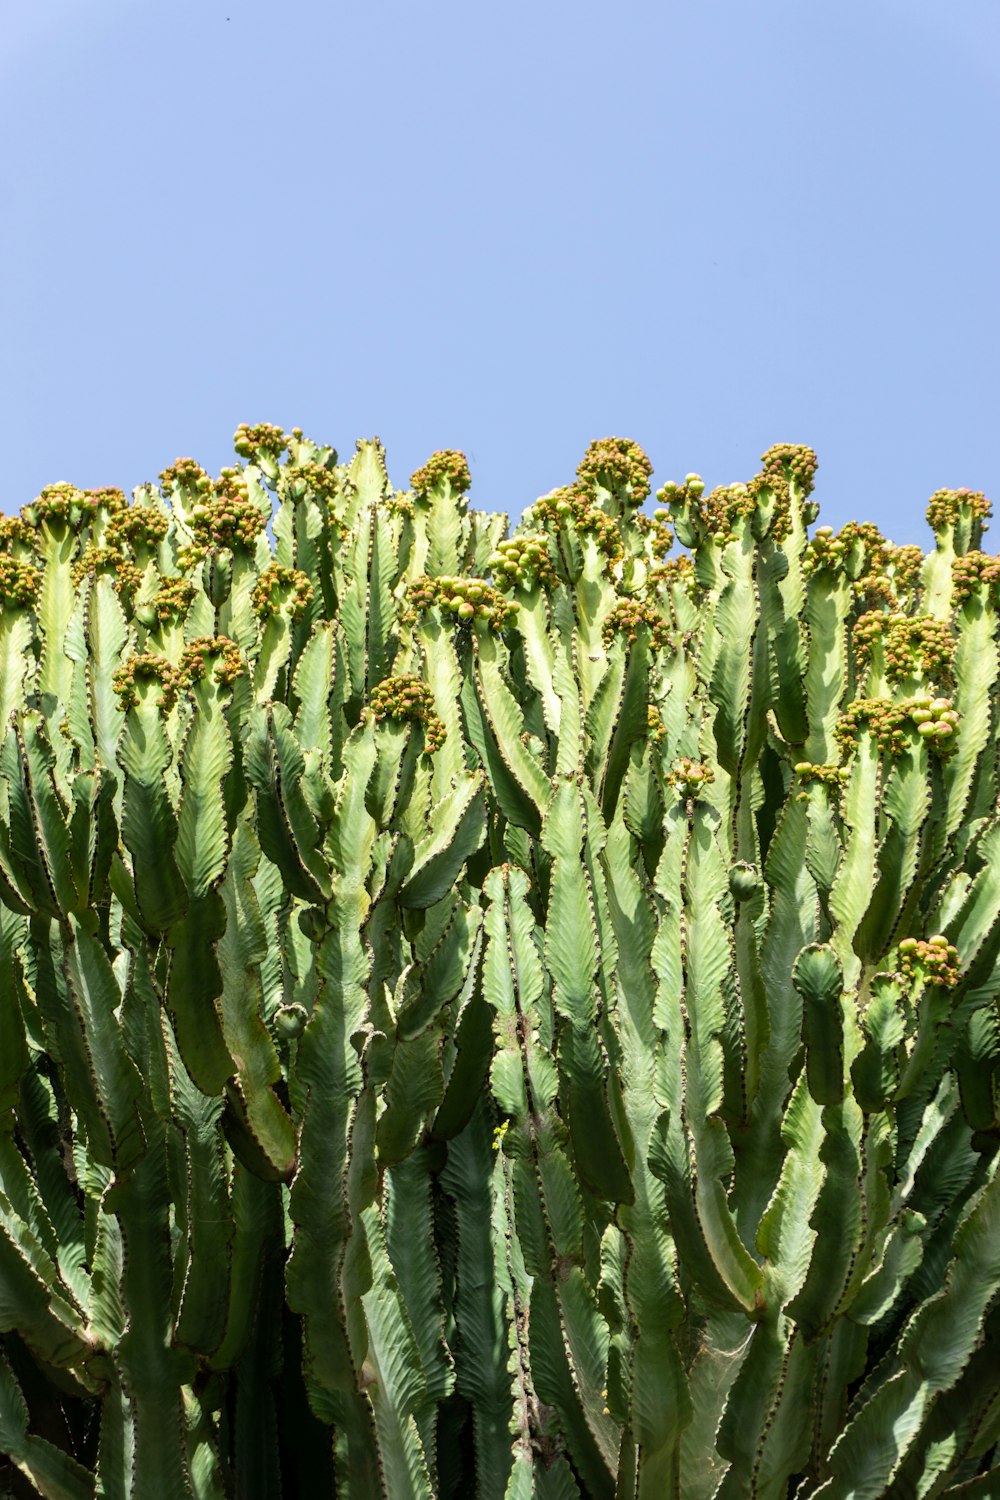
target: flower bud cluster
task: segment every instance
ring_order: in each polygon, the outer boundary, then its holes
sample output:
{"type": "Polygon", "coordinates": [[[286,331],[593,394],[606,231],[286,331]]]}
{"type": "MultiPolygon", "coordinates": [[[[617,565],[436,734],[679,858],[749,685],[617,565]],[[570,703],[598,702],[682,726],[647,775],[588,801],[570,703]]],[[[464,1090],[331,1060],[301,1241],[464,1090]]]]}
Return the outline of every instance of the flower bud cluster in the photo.
{"type": "Polygon", "coordinates": [[[19,608],[32,606],[36,600],[41,584],[41,572],[30,564],[19,561],[6,554],[0,554],[0,602],[5,607],[19,608]]]}
{"type": "Polygon", "coordinates": [[[649,494],[653,465],[640,445],[629,439],[610,437],[591,442],[577,470],[578,484],[575,488],[594,502],[599,488],[619,497],[626,506],[639,507],[649,494]]]}
{"type": "Polygon", "coordinates": [[[666,778],[668,784],[673,786],[686,798],[696,798],[706,786],[716,779],[713,770],[704,764],[685,756],[674,761],[666,778]]]}
{"type": "Polygon", "coordinates": [[[860,616],[854,626],[852,636],[858,662],[862,665],[870,665],[876,642],[882,642],[887,676],[897,682],[922,674],[942,682],[950,679],[955,649],[954,638],[948,624],[931,616],[907,616],[901,613],[886,614],[878,611],[871,611],[860,616]]]}
{"type": "Polygon", "coordinates": [[[184,686],[190,686],[206,675],[210,660],[215,659],[214,677],[217,683],[224,686],[229,685],[239,676],[247,672],[238,644],[224,636],[196,638],[187,645],[182,655],[180,665],[180,675],[184,686]]]}
{"type": "Polygon", "coordinates": [[[898,545],[887,543],[884,548],[887,569],[891,569],[891,579],[896,593],[912,592],[919,586],[924,560],[924,553],[920,547],[912,544],[898,545]]]}
{"type": "MultiPolygon", "coordinates": [[[[830,526],[819,527],[805,550],[802,568],[807,575],[826,569],[835,572],[843,572],[851,579],[863,580],[856,588],[863,593],[872,578],[883,576],[888,557],[888,545],[875,524],[849,521],[836,535],[830,526]]],[[[891,591],[891,583],[886,579],[886,587],[891,591]]]]}
{"type": "Polygon", "coordinates": [[[93,513],[100,509],[104,509],[113,517],[128,509],[128,502],[123,492],[120,488],[108,486],[86,491],[82,493],[82,504],[84,509],[93,513]]]}
{"type": "Polygon", "coordinates": [[[215,497],[200,501],[190,511],[189,522],[196,544],[204,548],[234,548],[238,546],[251,547],[255,539],[267,524],[262,512],[249,500],[244,481],[238,470],[224,469],[220,474],[215,497]]]}
{"type": "Polygon", "coordinates": [[[702,477],[694,472],[685,475],[683,483],[679,484],[674,481],[668,481],[656,491],[656,498],[663,504],[678,505],[685,501],[698,502],[706,489],[702,477]]]}
{"type": "Polygon", "coordinates": [[[674,558],[667,559],[650,570],[649,576],[651,584],[667,588],[676,585],[681,587],[693,595],[697,587],[693,563],[690,557],[682,554],[674,558]]]}
{"type": "Polygon", "coordinates": [[[418,496],[424,498],[433,490],[447,481],[452,496],[465,495],[471,486],[471,475],[466,457],[462,452],[455,450],[439,450],[432,454],[425,464],[413,472],[410,478],[411,485],[418,496]]]}
{"type": "Polygon", "coordinates": [[[983,493],[964,489],[940,489],[930,497],[926,513],[927,522],[936,533],[955,525],[962,518],[985,520],[991,515],[991,505],[983,493]]]}
{"type": "Polygon", "coordinates": [[[134,550],[154,548],[166,534],[169,524],[167,515],[151,506],[143,505],[134,505],[125,507],[113,515],[105,531],[105,539],[110,546],[120,546],[126,544],[134,550]]]}
{"type": "Polygon", "coordinates": [[[408,614],[411,623],[418,615],[436,606],[444,617],[449,614],[453,615],[459,624],[466,626],[478,621],[499,632],[509,624],[518,610],[517,602],[507,599],[496,589],[475,578],[462,578],[443,575],[433,578],[421,574],[411,582],[408,592],[409,609],[408,614]]]}
{"type": "Polygon", "coordinates": [[[168,496],[176,491],[183,497],[190,499],[197,495],[207,496],[211,494],[213,488],[211,479],[201,466],[192,458],[179,458],[159,475],[163,495],[168,496]]]}
{"type": "Polygon", "coordinates": [[[370,703],[376,721],[387,719],[418,722],[424,726],[424,741],[427,752],[433,754],[441,747],[446,737],[446,728],[436,712],[433,694],[428,685],[418,676],[410,674],[400,674],[383,680],[372,691],[370,703]]]}
{"type": "Polygon", "coordinates": [[[991,600],[996,601],[1000,595],[1000,557],[991,557],[976,549],[954,559],[952,566],[953,590],[956,604],[963,604],[981,589],[991,600]]]}
{"type": "Polygon", "coordinates": [[[234,451],[241,457],[253,463],[259,454],[276,463],[287,447],[288,440],[282,428],[266,423],[251,425],[241,423],[237,428],[233,438],[234,451]]]}
{"type": "Polygon", "coordinates": [[[133,656],[113,673],[112,680],[113,691],[120,697],[124,709],[135,707],[139,699],[138,683],[152,681],[159,682],[161,690],[158,705],[162,712],[168,713],[175,703],[182,685],[181,675],[173,664],[163,655],[144,653],[133,656]]]}
{"type": "Polygon", "coordinates": [[[837,741],[846,752],[852,752],[860,729],[865,723],[875,736],[880,752],[892,756],[902,756],[910,747],[910,731],[915,730],[939,756],[952,753],[959,716],[948,698],[924,696],[897,703],[884,699],[855,700],[841,715],[834,731],[837,741]]]}
{"type": "Polygon", "coordinates": [[[150,604],[158,620],[181,619],[187,612],[194,598],[196,591],[194,584],[189,580],[176,576],[165,578],[154,595],[150,604]]]}
{"type": "Polygon", "coordinates": [[[260,619],[279,614],[285,604],[290,618],[297,619],[302,616],[314,593],[311,582],[304,572],[272,562],[260,575],[251,596],[252,607],[260,619]]]}
{"type": "Polygon", "coordinates": [[[670,637],[670,629],[668,623],[653,607],[638,600],[626,598],[619,601],[608,614],[602,625],[602,638],[605,646],[609,646],[617,634],[623,634],[631,644],[635,644],[640,629],[648,630],[653,648],[660,648],[668,644],[670,637]]]}
{"type": "Polygon", "coordinates": [[[648,553],[658,563],[665,559],[673,544],[674,538],[673,532],[669,524],[669,511],[660,507],[651,518],[637,512],[633,519],[640,532],[646,539],[648,553]]]}
{"type": "Polygon", "coordinates": [[[722,546],[737,540],[739,523],[753,516],[757,506],[757,495],[753,488],[743,484],[716,487],[702,500],[701,511],[703,520],[715,543],[722,546]]]}
{"type": "Polygon", "coordinates": [[[814,450],[804,445],[779,443],[771,446],[760,458],[764,466],[763,475],[772,483],[782,480],[794,486],[802,499],[808,497],[812,493],[819,461],[814,450]]]}
{"type": "Polygon", "coordinates": [[[58,482],[43,488],[35,500],[21,509],[20,516],[26,525],[35,528],[45,523],[63,523],[75,528],[79,525],[85,509],[83,492],[68,482],[58,482]]]}
{"type": "Polygon", "coordinates": [[[816,764],[802,761],[794,764],[794,773],[804,783],[816,783],[832,788],[837,788],[849,779],[850,771],[848,767],[834,764],[816,764]]]}
{"type": "Polygon", "coordinates": [[[598,548],[613,562],[624,555],[619,526],[615,520],[576,488],[561,488],[537,499],[531,509],[532,517],[543,524],[548,522],[557,528],[562,525],[570,526],[579,534],[590,534],[595,537],[598,548]]]}
{"type": "Polygon", "coordinates": [[[658,744],[666,737],[667,731],[659,711],[654,705],[647,705],[647,737],[653,742],[658,744]]]}
{"type": "Polygon", "coordinates": [[[518,587],[529,589],[539,587],[546,589],[555,584],[556,577],[549,552],[548,537],[543,533],[524,533],[499,542],[496,549],[488,558],[487,565],[500,588],[518,587]]]}
{"type": "Polygon", "coordinates": [[[141,569],[127,559],[119,547],[88,545],[71,569],[73,585],[78,586],[89,576],[95,577],[99,574],[110,575],[116,593],[131,592],[140,586],[143,574],[141,569]]]}
{"type": "Polygon", "coordinates": [[[908,938],[899,943],[900,966],[902,974],[907,981],[922,979],[929,984],[945,988],[955,987],[959,979],[959,956],[957,950],[943,934],[937,934],[926,941],[908,938]]]}
{"type": "Polygon", "coordinates": [[[0,550],[6,553],[17,547],[29,550],[32,554],[36,554],[35,535],[33,527],[27,523],[22,515],[9,517],[0,517],[0,550]]]}

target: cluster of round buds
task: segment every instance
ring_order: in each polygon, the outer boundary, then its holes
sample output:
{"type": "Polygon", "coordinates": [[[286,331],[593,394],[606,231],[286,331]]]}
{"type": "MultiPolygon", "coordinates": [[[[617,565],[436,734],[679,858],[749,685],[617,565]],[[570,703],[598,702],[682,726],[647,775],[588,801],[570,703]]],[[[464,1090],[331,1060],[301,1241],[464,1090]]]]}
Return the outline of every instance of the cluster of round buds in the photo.
{"type": "Polygon", "coordinates": [[[207,501],[201,501],[191,509],[189,520],[196,544],[206,548],[234,548],[239,545],[249,548],[266,524],[266,519],[258,508],[248,499],[244,484],[238,483],[232,477],[239,472],[223,470],[217,496],[207,501]]]}
{"type": "Polygon", "coordinates": [[[32,606],[36,600],[41,584],[41,572],[30,564],[16,560],[8,555],[0,554],[0,603],[6,608],[20,608],[32,606]]]}
{"type": "Polygon", "coordinates": [[[674,481],[667,481],[656,493],[657,500],[664,504],[677,504],[685,500],[698,501],[705,491],[705,483],[701,476],[694,472],[686,474],[683,483],[679,484],[674,481]]]}
{"type": "Polygon", "coordinates": [[[82,493],[81,502],[83,509],[92,513],[103,510],[112,517],[127,509],[128,503],[124,494],[120,488],[107,486],[96,488],[82,493]]]}
{"type": "Polygon", "coordinates": [[[418,722],[424,726],[424,742],[427,753],[434,754],[444,742],[447,731],[435,709],[433,693],[427,684],[418,676],[410,674],[400,674],[385,679],[372,690],[370,704],[376,721],[387,719],[418,722]]]}
{"type": "Polygon", "coordinates": [[[34,528],[46,523],[66,524],[74,527],[78,525],[85,510],[83,492],[67,482],[58,482],[43,488],[34,501],[22,508],[20,515],[25,524],[34,528]]]}
{"type": "Polygon", "coordinates": [[[549,553],[548,539],[544,533],[525,533],[499,542],[495,551],[489,555],[487,565],[499,587],[519,587],[529,590],[537,587],[548,588],[555,583],[555,573],[549,553]]]}
{"type": "Polygon", "coordinates": [[[131,505],[115,513],[109,522],[105,532],[105,539],[110,546],[129,545],[133,551],[154,548],[166,534],[168,527],[168,517],[161,511],[147,505],[131,505]]]}
{"type": "Polygon", "coordinates": [[[925,517],[935,533],[951,527],[961,520],[987,520],[991,514],[991,504],[983,493],[964,489],[939,489],[930,497],[925,517]]]}
{"type": "Polygon", "coordinates": [[[894,589],[900,593],[913,591],[919,586],[924,560],[924,553],[920,547],[912,544],[898,545],[887,543],[884,547],[887,572],[891,572],[891,579],[894,589]]]}
{"type": "Polygon", "coordinates": [[[207,674],[210,662],[214,660],[214,678],[219,685],[227,686],[247,670],[237,644],[225,636],[196,638],[187,645],[181,657],[180,674],[184,685],[189,686],[198,681],[207,674]]]}
{"type": "Polygon", "coordinates": [[[314,593],[311,582],[303,572],[273,562],[260,575],[251,595],[251,603],[256,614],[262,619],[270,615],[278,615],[286,605],[289,617],[296,620],[302,616],[314,593]]]}
{"type": "Polygon", "coordinates": [[[602,625],[602,638],[605,646],[609,646],[616,635],[623,634],[632,645],[636,642],[640,629],[648,630],[652,645],[657,649],[669,644],[670,629],[667,621],[651,606],[640,601],[626,598],[619,601],[608,614],[602,625]]]}
{"type": "Polygon", "coordinates": [[[0,551],[7,552],[16,547],[26,548],[32,552],[36,551],[34,530],[21,515],[12,517],[0,517],[0,551]]]}
{"type": "Polygon", "coordinates": [[[157,620],[181,619],[187,612],[194,598],[196,591],[194,584],[189,580],[174,576],[164,580],[154,595],[150,605],[157,620]]]}
{"type": "Polygon", "coordinates": [[[638,513],[634,517],[634,523],[646,540],[647,551],[656,562],[662,561],[670,551],[674,540],[673,532],[669,524],[669,511],[659,507],[651,518],[638,513]]]}
{"type": "Polygon", "coordinates": [[[950,698],[925,696],[910,700],[905,706],[910,719],[915,725],[920,736],[928,740],[939,753],[947,753],[954,748],[954,739],[961,716],[953,707],[950,698]]]}
{"type": "Polygon", "coordinates": [[[624,556],[619,526],[615,520],[586,496],[573,488],[561,488],[537,499],[531,509],[533,518],[543,524],[547,521],[557,528],[563,525],[570,527],[580,534],[590,534],[595,538],[598,547],[612,562],[624,556]]]}
{"type": "Polygon", "coordinates": [[[927,696],[896,703],[883,699],[855,700],[840,717],[834,731],[838,743],[848,752],[853,750],[859,731],[865,723],[874,735],[881,753],[893,756],[903,755],[910,747],[910,734],[914,728],[936,753],[943,756],[952,752],[959,716],[947,698],[932,698],[927,696]]]}
{"type": "Polygon", "coordinates": [[[392,492],[385,500],[385,507],[390,515],[404,518],[413,516],[415,509],[412,497],[404,492],[396,490],[392,492]]]}
{"type": "Polygon", "coordinates": [[[127,709],[136,706],[139,700],[139,683],[158,682],[160,689],[158,706],[164,714],[170,711],[177,699],[181,684],[181,677],[176,667],[162,655],[146,653],[133,656],[113,674],[112,681],[113,690],[121,700],[123,708],[127,709]]]}
{"type": "Polygon", "coordinates": [[[957,950],[943,934],[938,934],[925,941],[908,938],[899,943],[900,966],[902,974],[907,981],[922,979],[925,983],[944,988],[954,987],[959,981],[959,958],[957,950]]]}
{"type": "Polygon", "coordinates": [[[849,779],[850,771],[848,767],[832,764],[816,764],[803,761],[794,764],[794,772],[803,784],[817,784],[833,788],[838,788],[849,779]]]}
{"type": "Polygon", "coordinates": [[[254,462],[260,455],[276,463],[287,446],[287,439],[283,429],[268,423],[252,425],[241,423],[237,428],[233,438],[234,451],[247,461],[254,462]]]}
{"type": "Polygon", "coordinates": [[[209,495],[213,488],[211,479],[201,466],[192,458],[178,458],[174,463],[166,468],[159,476],[161,487],[164,495],[170,495],[176,491],[184,497],[191,498],[197,495],[209,495]]]}
{"type": "Polygon", "coordinates": [[[334,504],[341,498],[343,487],[343,479],[336,469],[315,461],[310,461],[297,465],[290,473],[286,468],[284,475],[292,490],[292,498],[296,500],[303,499],[308,493],[329,506],[334,504]]]}
{"type": "Polygon", "coordinates": [[[101,574],[110,575],[116,593],[131,592],[140,586],[142,579],[142,571],[126,558],[118,547],[89,545],[85,548],[79,559],[72,567],[71,575],[74,585],[78,586],[88,577],[95,577],[101,574]]]}
{"type": "Polygon", "coordinates": [[[693,593],[697,586],[693,562],[688,555],[680,555],[674,558],[665,560],[650,571],[649,577],[652,584],[668,588],[675,585],[681,586],[689,593],[693,593]]]}
{"type": "Polygon", "coordinates": [[[631,507],[639,507],[649,494],[653,465],[640,445],[629,439],[611,437],[591,442],[577,470],[578,490],[592,499],[597,499],[597,490],[602,489],[621,498],[622,503],[631,507]]]}
{"type": "Polygon", "coordinates": [[[449,613],[454,616],[459,624],[468,626],[478,621],[499,632],[510,623],[518,609],[517,602],[507,599],[496,589],[477,579],[455,577],[442,575],[434,578],[422,575],[413,580],[408,591],[411,617],[437,606],[443,616],[449,613]]]}
{"type": "Polygon", "coordinates": [[[439,450],[432,454],[425,464],[413,472],[410,478],[411,485],[418,496],[423,498],[447,482],[452,496],[465,495],[471,485],[471,476],[467,460],[464,454],[456,450],[439,450]]]}
{"type": "Polygon", "coordinates": [[[996,600],[1000,591],[1000,557],[991,557],[978,550],[973,550],[954,559],[952,566],[953,592],[955,603],[961,605],[981,590],[990,598],[996,600]]]}
{"type": "Polygon", "coordinates": [[[737,527],[743,520],[752,517],[757,507],[757,494],[752,488],[742,484],[715,487],[701,502],[701,516],[706,529],[716,544],[722,547],[738,539],[737,527]]]}
{"type": "Polygon", "coordinates": [[[689,799],[697,797],[709,783],[713,782],[715,778],[714,773],[710,767],[685,756],[674,761],[666,778],[668,784],[673,786],[685,797],[689,799]]]}
{"type": "Polygon", "coordinates": [[[794,485],[800,497],[807,498],[814,488],[815,476],[818,466],[818,460],[814,450],[804,445],[779,443],[771,446],[761,457],[764,477],[772,483],[783,480],[786,484],[794,485]]]}
{"type": "Polygon", "coordinates": [[[647,737],[653,742],[658,744],[666,737],[667,731],[659,711],[654,705],[647,705],[647,737]]]}
{"type": "Polygon", "coordinates": [[[887,674],[891,680],[902,681],[920,673],[942,682],[950,679],[955,650],[955,640],[947,623],[930,616],[909,617],[899,613],[888,617],[888,627],[885,638],[885,655],[887,674]]]}

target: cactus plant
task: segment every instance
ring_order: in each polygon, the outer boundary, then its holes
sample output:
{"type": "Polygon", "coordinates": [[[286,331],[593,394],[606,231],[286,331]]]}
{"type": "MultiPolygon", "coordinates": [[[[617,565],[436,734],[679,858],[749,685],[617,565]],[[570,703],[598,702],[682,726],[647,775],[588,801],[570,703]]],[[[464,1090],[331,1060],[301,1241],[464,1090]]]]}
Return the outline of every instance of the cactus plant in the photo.
{"type": "Polygon", "coordinates": [[[779,443],[750,482],[709,491],[698,473],[662,486],[648,515],[651,463],[636,443],[612,437],[590,445],[572,484],[530,504],[518,527],[470,508],[464,455],[436,452],[398,492],[374,439],[341,464],[333,449],[264,423],[237,429],[238,464],[215,477],[183,458],[132,497],[54,484],[0,527],[0,1436],[12,1493],[85,1500],[250,1500],[307,1494],[359,1500],[711,1500],[1000,1494],[1000,561],[980,551],[989,505],[978,491],[937,491],[928,506],[934,550],[894,547],[869,523],[816,528],[815,454],[779,443]]]}

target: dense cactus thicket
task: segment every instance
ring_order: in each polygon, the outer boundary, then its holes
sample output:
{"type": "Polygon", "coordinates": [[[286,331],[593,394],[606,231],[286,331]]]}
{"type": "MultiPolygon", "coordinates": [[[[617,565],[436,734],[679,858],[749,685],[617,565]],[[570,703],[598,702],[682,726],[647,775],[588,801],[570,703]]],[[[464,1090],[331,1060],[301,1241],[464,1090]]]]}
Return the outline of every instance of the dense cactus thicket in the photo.
{"type": "Polygon", "coordinates": [[[998,809],[1000,561],[979,551],[987,505],[980,493],[941,490],[930,502],[933,550],[892,546],[870,523],[818,529],[810,449],[772,447],[753,481],[705,493],[697,474],[663,487],[649,515],[650,462],[634,443],[612,438],[591,445],[571,486],[535,501],[509,536],[506,517],[470,511],[465,458],[437,452],[403,493],[391,487],[377,441],[340,465],[333,450],[265,425],[237,432],[241,464],[213,479],[184,459],[134,496],[54,485],[0,527],[0,1440],[10,1492],[71,1500],[418,1500],[716,1500],[1000,1495],[1000,815],[998,809]]]}

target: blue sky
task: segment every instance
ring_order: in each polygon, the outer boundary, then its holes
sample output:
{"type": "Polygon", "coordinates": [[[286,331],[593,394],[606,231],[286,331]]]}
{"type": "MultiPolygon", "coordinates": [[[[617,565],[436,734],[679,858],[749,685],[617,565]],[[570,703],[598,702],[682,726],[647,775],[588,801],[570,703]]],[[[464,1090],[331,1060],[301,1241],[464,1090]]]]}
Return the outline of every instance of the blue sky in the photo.
{"type": "Polygon", "coordinates": [[[516,514],[538,494],[569,480],[589,439],[614,433],[641,441],[655,464],[654,485],[697,469],[711,485],[749,477],[772,441],[806,441],[818,450],[822,520],[874,519],[896,540],[930,543],[923,516],[927,496],[942,484],[985,489],[1000,506],[1000,195],[1000,0],[662,0],[657,4],[508,0],[503,4],[228,0],[4,0],[0,66],[1,295],[6,336],[0,390],[5,459],[0,507],[10,514],[53,480],[132,487],[188,453],[214,471],[232,459],[231,433],[240,420],[297,425],[349,455],[357,437],[380,435],[397,485],[436,447],[462,447],[471,458],[474,503],[516,514]]]}

